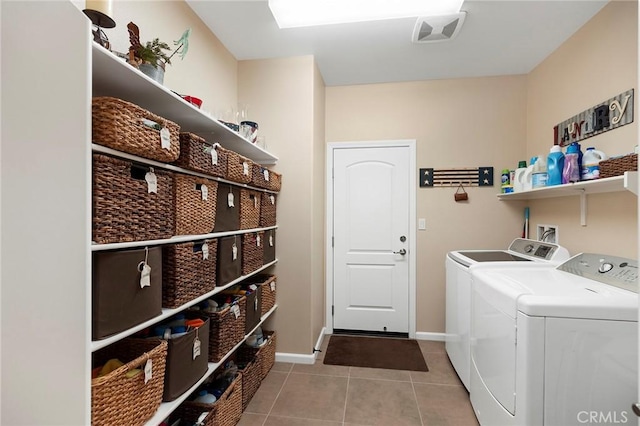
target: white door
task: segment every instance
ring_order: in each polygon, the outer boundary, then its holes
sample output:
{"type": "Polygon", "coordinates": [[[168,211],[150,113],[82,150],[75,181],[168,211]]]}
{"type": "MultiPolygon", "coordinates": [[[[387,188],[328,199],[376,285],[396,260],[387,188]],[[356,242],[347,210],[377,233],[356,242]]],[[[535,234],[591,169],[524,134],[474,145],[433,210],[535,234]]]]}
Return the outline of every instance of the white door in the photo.
{"type": "Polygon", "coordinates": [[[411,148],[407,146],[374,146],[341,148],[333,150],[333,265],[334,329],[409,333],[410,237],[410,191],[413,178],[413,168],[411,164],[411,148]]]}

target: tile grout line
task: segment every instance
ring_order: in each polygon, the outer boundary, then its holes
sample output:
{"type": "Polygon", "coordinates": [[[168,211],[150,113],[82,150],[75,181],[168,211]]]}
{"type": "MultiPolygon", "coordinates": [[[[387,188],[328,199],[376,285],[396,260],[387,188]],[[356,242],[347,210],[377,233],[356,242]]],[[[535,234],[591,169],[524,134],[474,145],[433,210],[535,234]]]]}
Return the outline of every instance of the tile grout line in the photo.
{"type": "Polygon", "coordinates": [[[266,423],[281,393],[284,388],[287,381],[295,365],[296,364],[292,364],[290,369],[287,373],[287,375],[276,396],[262,424],[262,426],[266,425],[266,423]]]}
{"type": "Polygon", "coordinates": [[[417,400],[417,394],[415,388],[415,384],[412,379],[411,384],[412,388],[414,397],[418,411],[421,423],[422,426],[424,426],[423,416],[422,415],[422,411],[417,400]]]}
{"type": "Polygon", "coordinates": [[[342,425],[344,426],[346,419],[346,413],[348,398],[348,392],[350,381],[351,375],[351,371],[352,367],[349,367],[347,378],[347,384],[345,394],[345,400],[343,412],[343,416],[342,425]]]}

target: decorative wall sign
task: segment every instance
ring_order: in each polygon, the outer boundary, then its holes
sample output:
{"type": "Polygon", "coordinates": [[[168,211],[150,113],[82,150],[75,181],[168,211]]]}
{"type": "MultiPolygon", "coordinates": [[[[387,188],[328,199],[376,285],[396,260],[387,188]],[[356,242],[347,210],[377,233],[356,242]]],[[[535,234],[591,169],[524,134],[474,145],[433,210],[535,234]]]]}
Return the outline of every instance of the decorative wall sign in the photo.
{"type": "Polygon", "coordinates": [[[419,172],[419,187],[428,187],[457,186],[461,184],[467,186],[493,186],[493,167],[479,167],[477,168],[457,168],[445,169],[421,168],[419,172]]]}
{"type": "Polygon", "coordinates": [[[559,124],[554,127],[554,143],[563,146],[567,146],[573,142],[577,142],[602,133],[633,122],[634,96],[634,89],[631,89],[619,95],[589,109],[559,124]]]}

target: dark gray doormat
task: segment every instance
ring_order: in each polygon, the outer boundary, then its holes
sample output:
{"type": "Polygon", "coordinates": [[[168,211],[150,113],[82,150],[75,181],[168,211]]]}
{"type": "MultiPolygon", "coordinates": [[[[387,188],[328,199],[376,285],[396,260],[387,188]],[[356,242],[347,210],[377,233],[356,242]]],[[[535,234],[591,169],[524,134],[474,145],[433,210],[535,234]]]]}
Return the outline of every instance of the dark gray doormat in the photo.
{"type": "Polygon", "coordinates": [[[417,340],[379,337],[372,337],[331,335],[324,359],[323,364],[376,368],[418,371],[428,371],[428,367],[418,344],[417,340]]]}

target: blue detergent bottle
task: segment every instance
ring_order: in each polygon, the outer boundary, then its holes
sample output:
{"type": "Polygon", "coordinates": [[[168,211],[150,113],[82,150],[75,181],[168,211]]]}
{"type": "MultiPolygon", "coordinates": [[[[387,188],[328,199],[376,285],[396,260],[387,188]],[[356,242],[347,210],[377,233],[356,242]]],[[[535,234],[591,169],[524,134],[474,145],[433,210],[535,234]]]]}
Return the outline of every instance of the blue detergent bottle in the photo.
{"type": "Polygon", "coordinates": [[[547,180],[547,186],[559,185],[563,184],[562,177],[565,159],[564,155],[559,145],[555,145],[550,149],[550,153],[547,158],[547,171],[548,175],[547,180]]]}

